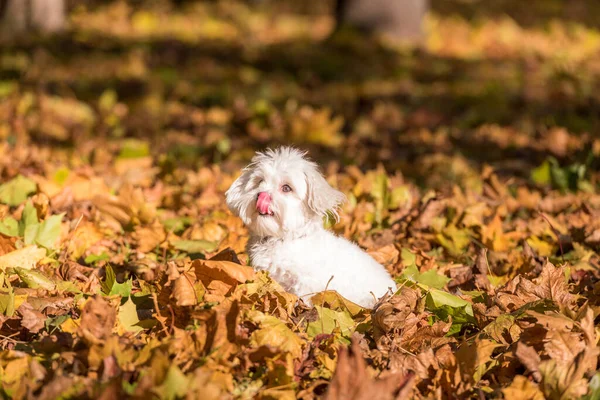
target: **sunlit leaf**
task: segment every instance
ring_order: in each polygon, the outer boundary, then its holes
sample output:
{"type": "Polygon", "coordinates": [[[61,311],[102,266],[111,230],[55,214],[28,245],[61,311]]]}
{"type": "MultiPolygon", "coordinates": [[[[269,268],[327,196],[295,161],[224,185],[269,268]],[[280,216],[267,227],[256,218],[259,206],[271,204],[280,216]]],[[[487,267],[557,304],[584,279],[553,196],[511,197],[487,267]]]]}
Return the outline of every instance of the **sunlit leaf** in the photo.
{"type": "Polygon", "coordinates": [[[189,379],[176,365],[171,365],[168,370],[165,379],[158,389],[158,391],[162,393],[161,399],[172,400],[184,397],[187,392],[189,384],[189,379]]]}
{"type": "Polygon", "coordinates": [[[44,258],[46,254],[45,250],[34,245],[31,245],[0,256],[0,269],[5,270],[8,268],[13,268],[32,269],[36,266],[38,262],[44,258]]]}
{"type": "Polygon", "coordinates": [[[249,318],[260,325],[260,329],[253,332],[251,336],[251,340],[254,346],[270,345],[278,348],[282,351],[290,352],[294,357],[298,357],[302,352],[302,347],[303,341],[293,332],[288,328],[284,322],[275,317],[264,314],[258,311],[253,311],[249,313],[249,318]]]}
{"type": "Polygon", "coordinates": [[[23,268],[18,267],[13,269],[17,274],[23,283],[24,283],[30,288],[42,288],[48,290],[54,290],[56,287],[56,283],[48,277],[41,272],[36,270],[30,270],[23,268]]]}
{"type": "Polygon", "coordinates": [[[145,157],[150,154],[149,145],[146,141],[143,141],[135,139],[128,139],[123,142],[124,143],[118,156],[119,159],[128,159],[145,157]]]}
{"type": "Polygon", "coordinates": [[[104,252],[100,254],[92,254],[87,256],[83,261],[87,264],[92,264],[96,263],[100,261],[106,261],[110,259],[110,256],[105,252],[104,252]]]}
{"type": "Polygon", "coordinates": [[[17,177],[1,185],[0,186],[0,202],[7,204],[11,206],[16,206],[24,202],[29,196],[37,190],[37,186],[35,182],[19,174],[17,177]]]}
{"type": "Polygon", "coordinates": [[[140,321],[137,313],[137,309],[135,303],[131,300],[130,296],[125,303],[119,307],[117,316],[119,321],[121,325],[125,331],[137,333],[145,329],[139,325],[140,321]]]}
{"type": "Polygon", "coordinates": [[[456,296],[441,290],[435,289],[429,289],[425,299],[426,309],[434,313],[439,318],[444,321],[447,321],[451,318],[453,325],[449,335],[456,333],[458,333],[464,324],[474,324],[475,322],[473,311],[471,303],[456,296]]]}
{"type": "Polygon", "coordinates": [[[53,215],[48,218],[41,223],[40,224],[35,237],[35,242],[40,245],[48,249],[54,249],[57,242],[60,236],[61,230],[61,221],[65,214],[61,213],[63,214],[53,215]]]}
{"type": "Polygon", "coordinates": [[[0,233],[5,235],[8,236],[18,236],[19,234],[19,227],[18,223],[15,219],[11,217],[8,217],[0,221],[0,233]]]}
{"type": "Polygon", "coordinates": [[[315,306],[319,317],[316,321],[310,322],[307,326],[307,333],[310,337],[314,337],[320,334],[326,333],[327,334],[331,334],[336,328],[340,330],[342,335],[348,339],[356,326],[356,324],[349,313],[344,311],[337,311],[319,306],[315,306]]]}
{"type": "Polygon", "coordinates": [[[122,283],[118,283],[116,280],[116,276],[111,266],[107,265],[105,269],[105,280],[101,283],[102,291],[105,294],[110,296],[113,295],[118,295],[122,297],[126,298],[130,297],[132,290],[132,280],[131,278],[122,283]]]}
{"type": "Polygon", "coordinates": [[[183,251],[190,254],[195,253],[202,253],[215,251],[217,249],[218,243],[208,241],[204,240],[179,240],[172,243],[175,249],[183,251]]]}
{"type": "Polygon", "coordinates": [[[8,289],[8,293],[0,293],[0,312],[8,317],[12,317],[16,309],[15,304],[15,296],[12,287],[8,289]]]}
{"type": "Polygon", "coordinates": [[[436,237],[439,243],[453,256],[459,256],[464,253],[471,240],[468,231],[464,229],[460,229],[453,225],[449,225],[442,230],[442,232],[437,234],[436,237]]]}

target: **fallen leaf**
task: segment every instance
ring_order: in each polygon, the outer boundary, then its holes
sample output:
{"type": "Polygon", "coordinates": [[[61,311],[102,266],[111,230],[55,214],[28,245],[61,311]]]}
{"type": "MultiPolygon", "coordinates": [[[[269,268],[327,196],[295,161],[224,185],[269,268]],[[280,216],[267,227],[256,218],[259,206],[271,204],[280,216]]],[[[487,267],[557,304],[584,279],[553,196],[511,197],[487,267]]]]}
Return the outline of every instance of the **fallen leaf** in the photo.
{"type": "Polygon", "coordinates": [[[8,268],[21,268],[27,270],[33,269],[37,264],[40,261],[46,256],[46,250],[39,248],[35,245],[31,245],[0,256],[0,269],[5,270],[8,268]]]}
{"type": "Polygon", "coordinates": [[[518,375],[514,379],[509,386],[502,389],[502,393],[506,399],[523,400],[544,400],[545,398],[539,387],[524,376],[518,375]]]}
{"type": "Polygon", "coordinates": [[[285,325],[285,323],[276,318],[257,311],[252,311],[248,314],[248,318],[259,325],[259,329],[253,332],[250,338],[253,346],[257,347],[265,345],[269,345],[278,348],[282,351],[289,352],[294,358],[298,358],[302,353],[302,349],[303,341],[285,325]]]}
{"type": "Polygon", "coordinates": [[[32,333],[36,333],[45,327],[46,316],[44,316],[41,312],[34,310],[32,306],[28,303],[24,303],[16,310],[22,315],[21,323],[23,327],[24,327],[32,333]]]}
{"type": "Polygon", "coordinates": [[[353,339],[351,347],[343,347],[339,353],[337,367],[332,380],[324,397],[327,400],[343,399],[362,400],[380,400],[408,398],[412,393],[415,382],[414,375],[406,375],[392,374],[382,379],[375,379],[370,375],[365,361],[357,341],[353,339]]]}
{"type": "Polygon", "coordinates": [[[319,306],[315,306],[318,315],[318,319],[312,322],[307,325],[307,333],[309,337],[313,338],[320,334],[331,334],[335,329],[339,329],[342,336],[348,338],[350,337],[356,325],[350,314],[346,311],[336,311],[319,306]]]}
{"type": "Polygon", "coordinates": [[[94,296],[87,300],[83,308],[77,334],[83,338],[88,344],[96,344],[101,343],[111,335],[116,321],[116,312],[114,307],[106,300],[99,296],[94,296]]]}
{"type": "Polygon", "coordinates": [[[16,206],[24,202],[29,196],[37,190],[37,186],[35,182],[19,174],[17,177],[1,185],[0,186],[0,202],[7,204],[11,206],[16,206]]]}

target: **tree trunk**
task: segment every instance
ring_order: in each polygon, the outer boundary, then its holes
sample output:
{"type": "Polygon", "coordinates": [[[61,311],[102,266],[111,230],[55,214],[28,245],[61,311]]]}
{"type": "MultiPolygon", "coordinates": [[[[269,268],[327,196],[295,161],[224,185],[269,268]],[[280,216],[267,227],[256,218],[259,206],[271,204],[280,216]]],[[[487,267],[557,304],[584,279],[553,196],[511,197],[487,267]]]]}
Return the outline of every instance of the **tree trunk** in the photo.
{"type": "Polygon", "coordinates": [[[348,24],[371,33],[381,33],[401,40],[416,41],[421,40],[423,36],[422,21],[428,9],[428,0],[337,0],[335,14],[339,26],[348,24]]]}
{"type": "Polygon", "coordinates": [[[65,0],[0,0],[0,36],[12,38],[27,33],[52,33],[57,32],[63,29],[66,21],[66,13],[65,0]]]}

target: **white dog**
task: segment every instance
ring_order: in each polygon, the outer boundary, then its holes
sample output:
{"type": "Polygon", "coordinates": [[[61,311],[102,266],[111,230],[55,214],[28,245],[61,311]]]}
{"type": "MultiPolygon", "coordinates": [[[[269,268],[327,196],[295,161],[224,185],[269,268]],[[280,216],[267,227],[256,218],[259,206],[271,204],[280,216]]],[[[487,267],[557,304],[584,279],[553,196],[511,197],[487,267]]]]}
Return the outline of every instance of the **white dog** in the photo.
{"type": "Polygon", "coordinates": [[[249,165],[226,193],[226,202],[231,211],[242,219],[251,234],[247,249],[251,263],[256,269],[265,270],[289,292],[302,298],[309,303],[311,295],[327,289],[335,290],[344,297],[364,307],[372,307],[377,299],[396,288],[395,283],[385,269],[356,245],[324,229],[323,220],[330,212],[337,220],[338,216],[336,209],[345,199],[344,195],[330,186],[319,171],[317,165],[305,158],[305,154],[293,148],[284,147],[256,154],[249,165]]]}

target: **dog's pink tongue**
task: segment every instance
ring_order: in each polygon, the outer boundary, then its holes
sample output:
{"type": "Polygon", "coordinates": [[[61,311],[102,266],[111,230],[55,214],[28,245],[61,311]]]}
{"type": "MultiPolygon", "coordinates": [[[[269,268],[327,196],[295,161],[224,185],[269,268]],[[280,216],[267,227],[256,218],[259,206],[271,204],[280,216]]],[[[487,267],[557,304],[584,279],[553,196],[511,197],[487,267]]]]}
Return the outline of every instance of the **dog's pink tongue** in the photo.
{"type": "Polygon", "coordinates": [[[262,192],[260,193],[259,193],[256,206],[260,214],[270,214],[270,207],[271,199],[270,195],[266,192],[262,192]]]}

